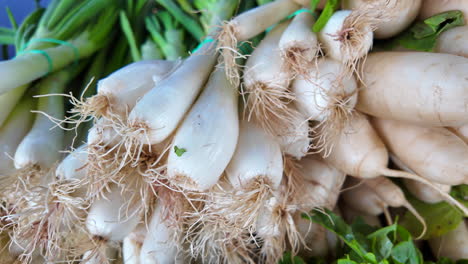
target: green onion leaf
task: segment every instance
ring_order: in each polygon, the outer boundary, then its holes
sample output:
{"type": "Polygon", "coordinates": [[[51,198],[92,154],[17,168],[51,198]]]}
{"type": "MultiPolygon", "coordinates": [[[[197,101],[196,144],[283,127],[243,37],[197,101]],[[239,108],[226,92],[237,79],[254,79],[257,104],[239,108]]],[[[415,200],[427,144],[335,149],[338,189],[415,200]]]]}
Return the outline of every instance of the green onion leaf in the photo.
{"type": "Polygon", "coordinates": [[[187,150],[183,148],[180,148],[176,146],[174,146],[174,151],[178,157],[181,157],[187,150]]]}
{"type": "Polygon", "coordinates": [[[313,27],[313,32],[317,32],[321,31],[333,14],[337,9],[339,5],[340,1],[336,0],[328,0],[322,12],[313,27]]]}

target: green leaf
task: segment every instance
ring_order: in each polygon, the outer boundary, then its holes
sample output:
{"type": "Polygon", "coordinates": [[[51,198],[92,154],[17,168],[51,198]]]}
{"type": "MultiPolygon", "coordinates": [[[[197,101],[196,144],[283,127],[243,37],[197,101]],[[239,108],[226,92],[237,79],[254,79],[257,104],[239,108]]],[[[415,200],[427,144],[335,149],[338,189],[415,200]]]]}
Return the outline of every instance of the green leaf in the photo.
{"type": "Polygon", "coordinates": [[[198,22],[198,21],[193,18],[185,13],[178,5],[171,0],[154,0],[161,5],[174,16],[175,19],[182,24],[189,33],[197,40],[199,40],[203,38],[205,34],[204,31],[198,22]]]}
{"type": "Polygon", "coordinates": [[[359,264],[359,263],[352,260],[346,259],[341,259],[339,260],[338,260],[337,264],[359,264]]]}
{"type": "Polygon", "coordinates": [[[450,194],[455,198],[467,206],[468,206],[468,185],[464,184],[466,185],[462,185],[454,186],[450,194]]]}
{"type": "Polygon", "coordinates": [[[293,256],[291,252],[287,251],[288,252],[285,252],[282,258],[278,263],[279,264],[306,264],[306,263],[301,257],[297,256],[293,256]]]}
{"type": "Polygon", "coordinates": [[[366,241],[358,241],[350,226],[346,224],[342,218],[336,215],[331,211],[325,208],[324,211],[315,209],[313,212],[314,213],[313,217],[303,213],[302,216],[304,219],[308,219],[314,222],[319,224],[338,235],[339,238],[356,253],[358,257],[364,259],[366,254],[368,253],[366,249],[369,246],[360,244],[366,241]]]}
{"type": "MultiPolygon", "coordinates": [[[[411,195],[407,193],[407,199],[426,221],[427,227],[427,231],[422,239],[428,239],[432,237],[440,236],[452,230],[454,230],[463,219],[463,214],[456,208],[445,202],[441,202],[434,204],[428,204],[418,200],[411,195]]],[[[420,223],[412,213],[406,212],[401,221],[400,225],[406,228],[414,236],[420,235],[422,228],[420,223]]]]}
{"type": "Polygon", "coordinates": [[[18,25],[14,17],[14,16],[9,7],[6,7],[6,11],[11,25],[13,30],[17,30],[18,29],[18,25]]]}
{"type": "Polygon", "coordinates": [[[176,146],[174,146],[174,151],[178,157],[181,157],[187,150],[183,148],[180,148],[176,146]]]}
{"type": "Polygon", "coordinates": [[[398,36],[387,42],[387,44],[383,44],[383,49],[392,49],[399,46],[403,46],[405,48],[413,50],[430,52],[433,51],[436,45],[438,36],[445,31],[455,27],[464,25],[464,21],[463,12],[456,10],[458,11],[450,11],[438,14],[424,20],[424,21],[415,23],[410,27],[398,36]]]}
{"type": "Polygon", "coordinates": [[[139,61],[141,60],[141,56],[134,33],[131,26],[130,22],[124,11],[120,11],[120,24],[121,28],[124,33],[127,40],[129,44],[130,49],[133,61],[139,61]]]}
{"type": "Polygon", "coordinates": [[[405,241],[396,245],[392,250],[391,254],[392,258],[400,263],[405,264],[418,264],[422,263],[422,261],[414,244],[412,241],[405,241]]]}
{"type": "Polygon", "coordinates": [[[326,4],[321,14],[314,25],[313,26],[313,32],[317,32],[321,31],[333,14],[337,9],[340,3],[340,1],[336,0],[327,0],[326,4]]]}
{"type": "Polygon", "coordinates": [[[320,2],[320,0],[310,0],[310,8],[311,12],[315,12],[317,7],[320,2]]]}

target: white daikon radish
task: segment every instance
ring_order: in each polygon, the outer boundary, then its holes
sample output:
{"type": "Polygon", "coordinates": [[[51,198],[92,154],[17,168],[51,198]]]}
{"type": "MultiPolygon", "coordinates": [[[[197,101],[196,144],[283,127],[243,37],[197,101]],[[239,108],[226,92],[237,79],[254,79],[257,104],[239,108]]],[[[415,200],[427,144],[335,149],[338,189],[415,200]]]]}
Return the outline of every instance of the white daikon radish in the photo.
{"type": "Polygon", "coordinates": [[[435,128],[423,127],[402,122],[373,118],[372,123],[386,145],[395,157],[419,175],[434,182],[449,185],[456,185],[468,183],[468,167],[466,161],[468,158],[468,146],[457,136],[445,128],[435,128]]]}
{"type": "Polygon", "coordinates": [[[468,216],[468,208],[452,197],[433,185],[432,182],[420,176],[412,174],[407,172],[389,169],[387,168],[389,157],[388,152],[384,144],[375,131],[366,117],[356,111],[350,116],[350,120],[335,143],[334,149],[325,160],[337,168],[349,175],[363,179],[375,178],[381,176],[406,178],[418,181],[432,187],[442,195],[446,201],[456,206],[462,210],[468,216]]]}
{"type": "Polygon", "coordinates": [[[379,219],[378,216],[361,212],[349,206],[342,204],[344,205],[340,205],[340,209],[343,214],[344,219],[349,223],[353,223],[358,217],[361,217],[364,221],[366,223],[372,226],[377,227],[381,227],[381,224],[379,219]]]}
{"type": "Polygon", "coordinates": [[[229,162],[235,150],[239,134],[238,103],[238,93],[236,87],[230,84],[226,77],[224,69],[220,68],[213,72],[204,90],[176,132],[173,140],[171,149],[168,156],[167,167],[167,173],[170,181],[174,184],[190,190],[205,191],[214,185],[218,181],[229,162]]]}
{"type": "Polygon", "coordinates": [[[143,243],[145,238],[147,234],[147,227],[141,223],[134,231],[124,238],[122,246],[122,254],[123,264],[140,264],[140,254],[143,243]]]}
{"type": "MultiPolygon", "coordinates": [[[[307,155],[310,147],[309,126],[309,122],[308,121],[303,114],[296,110],[293,110],[294,114],[292,117],[290,125],[285,134],[278,135],[277,140],[279,143],[284,154],[286,154],[298,160],[307,155]]],[[[294,105],[290,105],[287,107],[295,107],[294,105]]]]}
{"type": "Polygon", "coordinates": [[[380,20],[378,16],[379,12],[380,12],[378,8],[367,8],[354,11],[346,10],[340,10],[334,13],[328,21],[324,28],[319,32],[318,37],[327,56],[343,63],[352,71],[356,70],[358,60],[366,55],[371,48],[373,43],[373,30],[375,27],[375,22],[380,20]]]}
{"type": "Polygon", "coordinates": [[[465,126],[457,127],[450,130],[453,132],[462,139],[468,144],[468,125],[463,125],[465,126]]]}
{"type": "MultiPolygon", "coordinates": [[[[443,196],[440,195],[440,193],[427,185],[413,180],[408,179],[404,179],[403,181],[406,187],[410,193],[420,200],[429,203],[437,203],[445,200],[443,196]]],[[[393,163],[397,165],[401,169],[410,173],[415,174],[415,172],[413,171],[394,155],[390,154],[390,157],[393,163]]],[[[451,187],[450,185],[439,184],[437,183],[433,183],[435,187],[444,192],[448,194],[450,193],[451,187]]]]}
{"type": "Polygon", "coordinates": [[[195,100],[206,81],[214,66],[217,55],[214,51],[211,44],[207,42],[189,57],[176,69],[142,97],[133,108],[128,117],[128,124],[123,128],[118,129],[128,143],[127,145],[131,152],[132,145],[137,146],[143,144],[153,145],[164,141],[176,128],[195,100]]]}
{"type": "Polygon", "coordinates": [[[308,68],[312,66],[315,58],[316,58],[319,52],[319,47],[317,37],[315,33],[311,29],[314,23],[313,15],[307,10],[304,9],[296,12],[300,12],[294,18],[282,35],[278,45],[283,59],[285,62],[285,70],[290,71],[295,75],[300,75],[308,73],[308,68]]]}
{"type": "Polygon", "coordinates": [[[302,218],[301,213],[297,213],[294,217],[294,220],[297,227],[298,231],[304,239],[304,246],[300,248],[299,255],[306,257],[324,257],[328,254],[327,233],[325,228],[318,224],[314,223],[308,219],[302,218]]]}
{"type": "Polygon", "coordinates": [[[294,98],[292,94],[288,91],[288,86],[292,77],[292,73],[285,71],[285,62],[282,58],[278,45],[283,32],[288,27],[288,21],[274,27],[265,37],[255,49],[247,60],[244,73],[244,79],[242,90],[247,95],[246,112],[249,121],[255,118],[262,127],[269,133],[276,136],[287,131],[293,117],[293,109],[287,106],[294,98]]]}
{"type": "Polygon", "coordinates": [[[386,39],[397,35],[410,25],[418,15],[421,4],[423,0],[402,1],[396,0],[378,0],[374,1],[362,0],[343,0],[342,3],[344,9],[352,9],[352,10],[364,8],[370,3],[375,3],[380,2],[385,10],[387,19],[376,23],[375,26],[376,28],[374,32],[375,38],[380,39],[386,39]]]}
{"type": "Polygon", "coordinates": [[[148,231],[141,248],[140,259],[140,264],[152,264],[156,263],[161,264],[179,264],[185,263],[181,253],[181,249],[176,241],[177,236],[176,231],[177,230],[164,221],[164,215],[162,211],[163,209],[160,203],[158,203],[151,217],[151,221],[148,227],[148,231]]]}
{"type": "Polygon", "coordinates": [[[301,76],[295,79],[292,85],[292,90],[296,98],[295,102],[299,111],[305,115],[309,119],[318,121],[318,124],[314,126],[316,131],[313,136],[314,141],[312,147],[319,151],[323,151],[326,157],[333,147],[332,143],[346,125],[347,120],[357,101],[357,84],[353,76],[343,75],[343,65],[335,60],[325,58],[318,61],[316,66],[309,68],[307,75],[301,76]]]}
{"type": "Polygon", "coordinates": [[[358,180],[348,177],[344,190],[341,197],[346,205],[353,209],[363,213],[373,215],[375,216],[380,214],[387,210],[386,208],[386,204],[372,189],[372,188],[366,185],[362,182],[358,180]]]}
{"type": "Polygon", "coordinates": [[[222,60],[229,80],[233,82],[237,86],[240,82],[240,76],[238,70],[238,66],[236,62],[237,58],[242,57],[237,50],[238,42],[246,41],[265,31],[269,27],[279,22],[299,8],[299,5],[290,0],[276,0],[272,2],[249,10],[237,16],[224,24],[221,32],[218,36],[218,49],[220,49],[222,53],[222,60]]]}
{"type": "Polygon", "coordinates": [[[97,244],[97,248],[93,251],[99,251],[101,246],[109,241],[112,242],[120,242],[133,231],[140,221],[141,217],[140,213],[142,205],[140,200],[134,201],[131,197],[135,191],[127,188],[125,190],[115,184],[109,188],[109,192],[106,192],[104,197],[94,200],[89,209],[89,213],[86,219],[86,226],[88,230],[97,244]]]}
{"type": "Polygon", "coordinates": [[[299,162],[304,180],[304,193],[299,195],[303,197],[302,199],[307,213],[315,207],[324,207],[332,210],[335,206],[339,196],[341,188],[346,178],[345,174],[322,160],[318,157],[306,157],[299,162]]]}
{"type": "Polygon", "coordinates": [[[73,110],[85,116],[91,115],[98,117],[114,118],[118,116],[123,117],[131,110],[138,100],[142,97],[172,71],[178,63],[173,61],[158,60],[143,61],[135,62],[121,68],[98,82],[97,87],[97,94],[87,99],[83,102],[76,100],[71,100],[77,108],[73,110]]]}
{"type": "Polygon", "coordinates": [[[468,243],[467,239],[468,235],[468,228],[466,220],[460,223],[456,229],[451,231],[446,234],[439,237],[436,237],[429,239],[429,245],[430,245],[434,255],[438,257],[446,257],[451,259],[455,261],[462,259],[468,259],[468,243]]]}

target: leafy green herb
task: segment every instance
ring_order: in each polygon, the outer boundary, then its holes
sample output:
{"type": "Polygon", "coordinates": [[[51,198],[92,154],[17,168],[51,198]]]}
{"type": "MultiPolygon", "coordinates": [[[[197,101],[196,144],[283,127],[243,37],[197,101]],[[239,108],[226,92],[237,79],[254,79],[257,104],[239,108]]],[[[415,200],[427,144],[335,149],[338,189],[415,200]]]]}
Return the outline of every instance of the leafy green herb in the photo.
{"type": "Polygon", "coordinates": [[[338,264],[352,264],[356,263],[383,264],[423,264],[423,259],[422,255],[413,242],[411,235],[406,229],[401,226],[396,224],[379,229],[377,229],[366,224],[360,218],[351,225],[346,224],[343,219],[336,215],[330,210],[324,209],[311,212],[312,217],[307,214],[302,214],[303,217],[323,226],[327,229],[333,232],[345,243],[348,248],[337,261],[338,264]]]}
{"type": "Polygon", "coordinates": [[[278,263],[279,264],[306,264],[306,263],[301,257],[297,256],[293,256],[291,252],[287,251],[288,252],[285,252],[282,258],[278,263]]]}
{"type": "Polygon", "coordinates": [[[181,157],[187,150],[183,148],[180,148],[176,146],[174,146],[174,151],[178,157],[181,157]]]}
{"type": "Polygon", "coordinates": [[[441,13],[426,19],[424,21],[415,23],[401,34],[389,41],[388,40],[381,45],[384,49],[393,49],[399,46],[413,50],[430,52],[433,51],[436,45],[437,39],[441,33],[455,27],[464,25],[464,19],[462,11],[449,11],[447,12],[441,13]]]}
{"type": "Polygon", "coordinates": [[[340,1],[336,0],[327,0],[327,1],[323,10],[313,27],[313,32],[317,32],[321,31],[333,14],[337,9],[340,3],[340,1]]]}
{"type": "MultiPolygon", "coordinates": [[[[455,207],[445,202],[441,202],[434,204],[425,203],[417,199],[409,193],[406,194],[408,200],[421,215],[425,219],[427,226],[427,231],[422,239],[427,239],[433,237],[440,236],[452,230],[454,230],[463,219],[463,214],[455,207]]],[[[420,234],[422,230],[422,226],[413,214],[406,212],[401,221],[400,224],[409,230],[414,235],[420,234]]]]}

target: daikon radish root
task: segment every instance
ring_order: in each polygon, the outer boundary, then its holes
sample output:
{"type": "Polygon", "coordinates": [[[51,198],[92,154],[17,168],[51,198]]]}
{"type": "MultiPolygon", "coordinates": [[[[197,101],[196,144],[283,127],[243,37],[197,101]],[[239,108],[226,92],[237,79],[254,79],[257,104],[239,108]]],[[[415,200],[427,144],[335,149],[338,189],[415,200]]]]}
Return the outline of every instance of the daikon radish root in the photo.
{"type": "MultiPolygon", "coordinates": [[[[406,187],[410,193],[420,200],[429,203],[437,203],[445,200],[443,196],[440,195],[438,191],[436,191],[432,188],[424,184],[414,180],[404,179],[403,181],[406,187]]],[[[410,173],[415,174],[412,170],[394,155],[390,153],[390,157],[393,163],[403,170],[410,173]]],[[[432,183],[438,188],[445,193],[449,194],[451,190],[451,186],[437,183],[432,183]]]]}
{"type": "Polygon", "coordinates": [[[140,158],[139,154],[143,145],[152,145],[160,143],[170,136],[191,106],[199,93],[212,70],[217,56],[209,43],[205,44],[182,63],[179,67],[160,82],[139,100],[130,113],[126,124],[115,124],[115,129],[123,138],[121,144],[126,152],[124,156],[127,160],[115,161],[124,164],[129,160],[140,158]]]}
{"type": "Polygon", "coordinates": [[[147,229],[145,225],[139,224],[134,231],[124,238],[122,245],[122,258],[124,264],[140,264],[140,254],[143,243],[145,238],[147,234],[147,229]]]}
{"type": "Polygon", "coordinates": [[[242,93],[247,95],[246,104],[246,114],[249,121],[255,118],[264,129],[269,133],[273,135],[277,135],[287,131],[293,115],[292,109],[287,106],[294,98],[292,94],[288,91],[288,86],[292,77],[292,74],[284,70],[285,63],[281,56],[278,44],[282,34],[288,25],[288,21],[276,26],[269,32],[252,53],[246,62],[243,81],[242,93]]]}
{"type": "Polygon", "coordinates": [[[77,117],[81,117],[82,122],[89,116],[97,118],[104,117],[109,119],[126,117],[126,114],[133,108],[137,101],[169,74],[178,64],[178,62],[162,60],[149,60],[147,61],[141,61],[132,63],[116,71],[98,82],[97,87],[97,94],[86,99],[82,98],[78,99],[69,94],[71,103],[76,107],[70,111],[71,117],[65,121],[73,122],[72,120],[77,117]]]}
{"type": "Polygon", "coordinates": [[[346,65],[350,72],[357,72],[357,63],[360,58],[365,57],[372,46],[373,42],[373,32],[376,22],[385,21],[382,17],[382,9],[380,5],[369,5],[365,8],[353,11],[347,10],[340,10],[334,13],[328,21],[324,28],[318,33],[319,40],[327,56],[341,62],[346,65]]]}
{"type": "Polygon", "coordinates": [[[205,191],[217,183],[235,151],[239,133],[238,104],[238,93],[236,88],[227,80],[223,67],[214,71],[207,83],[205,88],[175,133],[172,145],[173,150],[168,153],[167,170],[168,177],[172,184],[177,185],[185,189],[200,191],[205,191]]]}
{"type": "Polygon", "coordinates": [[[236,58],[243,57],[237,50],[238,42],[246,41],[265,31],[267,28],[279,22],[299,8],[299,5],[290,0],[276,0],[272,2],[252,9],[237,16],[229,21],[224,23],[222,27],[222,30],[217,37],[218,42],[217,49],[221,51],[221,55],[220,60],[224,65],[228,79],[237,87],[240,83],[240,76],[238,70],[239,67],[236,62],[236,58]]]}
{"type": "Polygon", "coordinates": [[[378,216],[371,214],[363,213],[349,206],[344,204],[342,206],[340,203],[340,209],[343,214],[343,216],[347,223],[352,223],[359,217],[360,217],[368,224],[375,227],[381,227],[381,224],[379,219],[378,216]]]}
{"type": "Polygon", "coordinates": [[[295,75],[302,75],[308,73],[308,68],[312,66],[315,58],[318,56],[319,50],[319,46],[316,34],[311,29],[314,23],[314,19],[311,13],[306,10],[298,14],[297,14],[282,35],[278,44],[282,58],[285,62],[285,70],[290,71],[295,75]]]}
{"type": "Polygon", "coordinates": [[[151,217],[151,221],[148,227],[148,231],[141,248],[140,259],[140,264],[153,264],[151,263],[169,264],[174,263],[179,264],[185,263],[182,254],[181,249],[177,240],[177,234],[175,234],[176,229],[173,228],[165,222],[162,206],[158,203],[151,217]]]}
{"type": "Polygon", "coordinates": [[[466,166],[466,160],[468,160],[468,146],[458,137],[447,129],[443,128],[421,127],[419,126],[397,121],[374,118],[371,121],[374,127],[389,150],[396,158],[417,174],[433,182],[449,185],[456,185],[468,183],[468,166],[466,166]]]}
{"type": "Polygon", "coordinates": [[[442,236],[429,239],[429,244],[432,250],[434,255],[438,257],[446,257],[456,261],[462,259],[468,259],[468,243],[467,239],[468,235],[468,228],[466,220],[460,223],[456,229],[449,232],[442,236]]]}
{"type": "Polygon", "coordinates": [[[325,228],[317,224],[312,222],[308,219],[302,218],[300,212],[294,215],[294,220],[297,227],[298,231],[304,239],[305,243],[299,252],[299,255],[306,257],[324,257],[328,254],[327,233],[325,228]]]}
{"type": "Polygon", "coordinates": [[[403,191],[395,184],[390,180],[385,177],[381,176],[376,178],[364,180],[364,184],[372,188],[372,189],[388,206],[395,207],[404,207],[414,215],[422,225],[423,229],[420,235],[417,239],[422,238],[425,234],[427,230],[427,226],[425,220],[407,200],[404,195],[403,191]]]}
{"type": "Polygon", "coordinates": [[[260,259],[262,263],[277,263],[281,259],[284,252],[288,247],[293,255],[297,255],[300,249],[305,243],[304,239],[298,229],[294,220],[294,215],[299,211],[300,207],[292,202],[294,202],[294,197],[291,202],[291,196],[294,196],[293,193],[288,192],[289,187],[283,184],[282,186],[282,190],[276,191],[272,197],[268,199],[258,216],[256,223],[256,234],[258,237],[258,241],[261,245],[260,254],[260,259]]]}
{"type": "Polygon", "coordinates": [[[421,4],[423,0],[404,1],[392,0],[376,0],[372,1],[360,0],[345,0],[341,2],[344,9],[357,10],[355,9],[365,8],[369,2],[377,2],[386,3],[385,7],[385,11],[388,12],[386,15],[388,19],[376,23],[375,26],[376,28],[374,32],[375,38],[380,39],[384,39],[389,38],[395,36],[400,33],[410,25],[414,21],[418,14],[420,9],[421,4]]]}
{"type": "MultiPolygon", "coordinates": [[[[412,180],[404,179],[404,183],[409,192],[413,195],[418,199],[424,202],[432,204],[444,201],[444,198],[440,196],[438,192],[436,192],[431,188],[430,188],[426,185],[412,180]]],[[[438,188],[447,193],[449,193],[451,189],[451,185],[446,185],[434,183],[438,188]]]]}
{"type": "Polygon", "coordinates": [[[444,197],[446,201],[456,206],[462,210],[465,215],[468,214],[468,209],[455,199],[436,187],[428,180],[422,177],[406,172],[388,169],[387,167],[389,156],[384,144],[378,136],[365,116],[356,111],[350,117],[350,121],[340,136],[335,143],[334,151],[324,159],[337,168],[349,175],[363,179],[376,178],[380,176],[384,176],[406,178],[416,180],[430,186],[440,193],[444,197]]]}
{"type": "Polygon", "coordinates": [[[303,159],[299,163],[301,173],[304,178],[304,183],[306,191],[302,194],[301,194],[305,209],[307,212],[311,210],[315,207],[324,207],[332,210],[336,205],[340,192],[342,186],[346,178],[345,174],[322,160],[318,157],[312,157],[310,156],[303,159]]]}
{"type": "Polygon", "coordinates": [[[419,19],[423,20],[430,17],[443,12],[455,10],[461,10],[464,14],[465,22],[468,22],[468,3],[463,0],[424,0],[421,6],[419,13],[419,19]]]}
{"type": "Polygon", "coordinates": [[[312,147],[314,151],[321,152],[326,156],[332,150],[335,137],[338,136],[346,125],[347,119],[353,110],[357,100],[357,83],[352,75],[343,75],[343,65],[335,60],[325,58],[320,60],[315,67],[309,68],[307,75],[298,76],[292,84],[292,91],[296,98],[295,103],[299,111],[312,120],[319,121],[314,127],[312,147]]]}
{"type": "MultiPolygon", "coordinates": [[[[451,54],[466,57],[468,57],[468,48],[464,44],[468,39],[467,34],[468,36],[468,26],[464,26],[456,27],[444,32],[438,36],[435,49],[435,52],[442,53],[451,54]]],[[[467,7],[468,9],[468,4],[467,7]]]]}
{"type": "MultiPolygon", "coordinates": [[[[277,140],[280,145],[281,149],[283,153],[298,160],[307,155],[310,147],[310,142],[311,140],[309,135],[310,133],[309,123],[307,119],[303,114],[295,109],[293,109],[294,115],[292,116],[291,123],[286,132],[282,135],[278,135],[277,140]]],[[[295,107],[294,105],[290,105],[288,107],[295,107]]]]}
{"type": "Polygon", "coordinates": [[[135,191],[128,188],[124,189],[116,185],[112,185],[103,197],[94,200],[91,205],[86,220],[86,227],[92,237],[93,242],[91,244],[92,248],[88,250],[91,251],[90,256],[98,258],[104,263],[105,259],[101,259],[103,250],[112,243],[120,242],[133,231],[141,220],[142,201],[137,199],[132,199],[135,191]]]}
{"type": "Polygon", "coordinates": [[[367,214],[375,216],[385,213],[388,216],[387,206],[385,202],[372,190],[372,188],[360,181],[349,177],[345,184],[345,187],[343,191],[341,196],[345,205],[357,211],[367,214]]]}
{"type": "Polygon", "coordinates": [[[268,134],[258,125],[252,121],[242,120],[240,124],[239,138],[236,150],[230,162],[225,171],[225,177],[216,188],[210,190],[203,209],[196,216],[197,221],[190,230],[194,229],[194,237],[190,242],[195,256],[201,256],[204,261],[218,261],[222,259],[234,260],[241,258],[248,262],[248,253],[251,241],[250,237],[254,237],[256,218],[261,212],[265,202],[271,196],[271,192],[279,187],[283,176],[283,159],[280,147],[275,138],[268,134]]]}
{"type": "Polygon", "coordinates": [[[8,175],[15,169],[12,157],[13,157],[17,147],[20,143],[31,127],[33,120],[33,115],[30,113],[32,100],[29,98],[24,98],[15,108],[0,128],[0,177],[8,175]]]}
{"type": "Polygon", "coordinates": [[[465,126],[458,127],[451,129],[449,129],[462,139],[468,144],[468,125],[463,125],[465,126]]]}
{"type": "Polygon", "coordinates": [[[468,109],[465,104],[468,99],[468,79],[463,78],[468,75],[468,59],[454,55],[419,52],[376,52],[369,55],[363,67],[363,86],[359,93],[359,97],[356,108],[364,113],[381,118],[404,121],[427,126],[460,126],[468,123],[468,109]]]}

